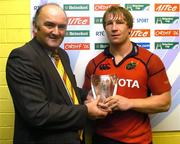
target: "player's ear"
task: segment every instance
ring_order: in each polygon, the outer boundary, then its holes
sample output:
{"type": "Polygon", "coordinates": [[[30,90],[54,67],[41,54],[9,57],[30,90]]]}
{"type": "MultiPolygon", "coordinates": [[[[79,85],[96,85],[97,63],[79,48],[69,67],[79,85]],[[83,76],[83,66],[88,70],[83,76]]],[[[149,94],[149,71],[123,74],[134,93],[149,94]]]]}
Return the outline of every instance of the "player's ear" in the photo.
{"type": "Polygon", "coordinates": [[[129,28],[128,32],[130,36],[132,28],[129,28]]]}

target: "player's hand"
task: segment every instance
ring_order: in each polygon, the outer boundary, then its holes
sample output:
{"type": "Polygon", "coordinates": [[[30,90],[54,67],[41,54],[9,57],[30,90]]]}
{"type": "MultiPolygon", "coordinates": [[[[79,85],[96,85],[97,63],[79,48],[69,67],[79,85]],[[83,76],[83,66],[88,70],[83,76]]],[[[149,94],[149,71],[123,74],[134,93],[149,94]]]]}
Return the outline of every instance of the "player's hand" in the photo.
{"type": "Polygon", "coordinates": [[[132,103],[131,99],[129,99],[125,97],[119,95],[115,95],[115,96],[108,97],[105,101],[105,104],[109,106],[108,107],[112,109],[113,111],[116,110],[125,111],[131,109],[132,105],[132,103]]]}

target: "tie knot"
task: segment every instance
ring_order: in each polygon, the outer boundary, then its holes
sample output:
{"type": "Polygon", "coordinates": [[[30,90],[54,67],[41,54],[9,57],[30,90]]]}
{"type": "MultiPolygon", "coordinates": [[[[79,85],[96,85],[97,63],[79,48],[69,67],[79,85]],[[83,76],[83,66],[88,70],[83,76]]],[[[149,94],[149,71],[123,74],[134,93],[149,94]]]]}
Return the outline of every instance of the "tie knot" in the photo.
{"type": "Polygon", "coordinates": [[[56,67],[57,67],[59,63],[60,59],[59,55],[58,52],[59,54],[58,49],[56,49],[56,50],[52,52],[51,56],[53,57],[55,61],[54,60],[56,67]]]}
{"type": "Polygon", "coordinates": [[[53,51],[51,55],[56,61],[60,59],[59,56],[57,48],[55,51],[53,51]]]}

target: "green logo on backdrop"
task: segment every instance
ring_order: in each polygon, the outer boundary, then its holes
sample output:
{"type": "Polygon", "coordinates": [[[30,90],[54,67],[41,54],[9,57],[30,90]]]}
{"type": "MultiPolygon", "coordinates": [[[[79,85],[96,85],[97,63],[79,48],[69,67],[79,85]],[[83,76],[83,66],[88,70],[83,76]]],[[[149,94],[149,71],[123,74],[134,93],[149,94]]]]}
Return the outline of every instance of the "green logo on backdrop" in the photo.
{"type": "Polygon", "coordinates": [[[90,34],[89,30],[67,30],[66,33],[66,37],[89,37],[90,35],[90,34]]]}
{"type": "Polygon", "coordinates": [[[103,20],[103,18],[101,17],[95,17],[94,19],[94,23],[97,24],[102,24],[103,20]]]}
{"type": "Polygon", "coordinates": [[[107,43],[95,43],[95,49],[98,50],[104,49],[110,45],[107,43]]]}
{"type": "Polygon", "coordinates": [[[130,11],[142,11],[149,10],[150,4],[125,4],[125,8],[129,10],[130,11]]]}
{"type": "Polygon", "coordinates": [[[169,24],[178,23],[179,19],[179,17],[155,17],[155,24],[169,24]]]}
{"type": "Polygon", "coordinates": [[[155,42],[155,49],[172,49],[179,48],[179,42],[155,42]]]}
{"type": "Polygon", "coordinates": [[[63,8],[64,8],[65,11],[88,11],[89,9],[89,4],[64,4],[63,8]]]}

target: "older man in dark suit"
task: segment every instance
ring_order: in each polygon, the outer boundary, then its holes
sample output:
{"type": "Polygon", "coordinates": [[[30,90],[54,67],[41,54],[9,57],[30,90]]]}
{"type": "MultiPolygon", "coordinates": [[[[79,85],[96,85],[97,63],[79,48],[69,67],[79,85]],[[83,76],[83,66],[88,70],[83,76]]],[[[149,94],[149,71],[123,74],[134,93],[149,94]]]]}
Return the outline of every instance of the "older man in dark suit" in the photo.
{"type": "Polygon", "coordinates": [[[8,59],[6,71],[6,74],[8,86],[13,99],[15,110],[15,119],[14,142],[16,144],[68,144],[79,144],[80,142],[79,132],[85,126],[87,118],[101,118],[107,116],[107,111],[101,109],[97,107],[97,101],[94,101],[82,106],[82,100],[86,98],[87,93],[77,87],[75,78],[71,69],[69,58],[66,52],[58,46],[63,42],[67,25],[67,17],[65,13],[59,5],[51,3],[40,6],[35,15],[33,23],[34,28],[33,29],[34,38],[23,46],[12,51],[8,59]],[[71,93],[66,83],[66,82],[60,74],[58,69],[56,66],[56,59],[52,55],[55,51],[61,61],[63,69],[69,80],[69,84],[73,94],[72,98],[71,93]],[[73,101],[75,97],[76,102],[73,101]]]}

